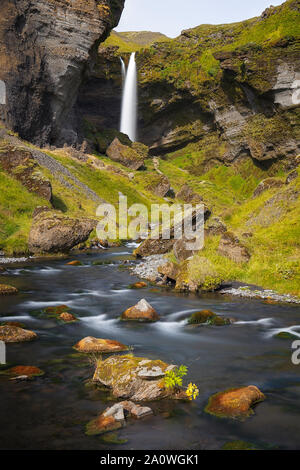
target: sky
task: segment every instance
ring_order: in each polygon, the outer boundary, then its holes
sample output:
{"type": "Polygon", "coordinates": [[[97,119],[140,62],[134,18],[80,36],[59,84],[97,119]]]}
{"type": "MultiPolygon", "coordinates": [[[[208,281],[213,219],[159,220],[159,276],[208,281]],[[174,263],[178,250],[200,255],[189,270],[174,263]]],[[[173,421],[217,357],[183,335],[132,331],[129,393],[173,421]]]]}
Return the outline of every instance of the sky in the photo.
{"type": "Polygon", "coordinates": [[[163,33],[170,37],[175,37],[179,35],[183,29],[188,29],[203,24],[219,24],[236,22],[258,16],[270,5],[276,6],[282,4],[284,0],[252,0],[248,1],[242,0],[125,0],[125,6],[117,31],[142,31],[144,30],[163,33]]]}

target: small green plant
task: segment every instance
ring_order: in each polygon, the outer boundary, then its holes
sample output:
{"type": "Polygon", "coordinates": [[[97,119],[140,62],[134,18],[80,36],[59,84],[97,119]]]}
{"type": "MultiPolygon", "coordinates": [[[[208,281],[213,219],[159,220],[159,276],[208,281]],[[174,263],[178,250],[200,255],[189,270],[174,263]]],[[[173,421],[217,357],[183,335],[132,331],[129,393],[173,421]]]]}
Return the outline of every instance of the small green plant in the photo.
{"type": "MultiPolygon", "coordinates": [[[[165,380],[165,387],[168,389],[172,388],[171,389],[182,386],[182,381],[183,377],[187,374],[188,369],[186,366],[182,365],[180,367],[166,372],[164,382],[165,380]]],[[[199,395],[199,391],[198,387],[194,384],[190,383],[186,389],[186,394],[189,400],[196,400],[197,396],[199,395]]]]}
{"type": "Polygon", "coordinates": [[[177,386],[182,386],[182,379],[187,373],[188,369],[186,366],[182,365],[180,367],[166,372],[165,377],[165,387],[169,389],[170,388],[174,388],[177,386]]]}

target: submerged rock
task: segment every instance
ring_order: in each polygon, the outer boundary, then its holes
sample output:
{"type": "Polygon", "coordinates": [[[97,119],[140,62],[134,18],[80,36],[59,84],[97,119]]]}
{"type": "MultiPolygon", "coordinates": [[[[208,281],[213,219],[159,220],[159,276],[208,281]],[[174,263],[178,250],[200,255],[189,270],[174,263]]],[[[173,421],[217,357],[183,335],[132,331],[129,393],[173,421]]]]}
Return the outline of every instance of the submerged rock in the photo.
{"type": "Polygon", "coordinates": [[[15,366],[5,371],[6,374],[13,376],[17,378],[21,376],[25,376],[28,378],[30,378],[44,375],[44,371],[34,366],[15,366]]]}
{"type": "Polygon", "coordinates": [[[236,418],[246,418],[253,414],[251,407],[255,404],[265,400],[265,395],[255,386],[251,385],[251,386],[230,389],[224,392],[217,393],[210,398],[208,404],[204,410],[208,413],[219,417],[236,418]]]}
{"type": "Polygon", "coordinates": [[[133,284],[130,287],[130,288],[135,289],[140,289],[145,288],[147,287],[147,283],[143,282],[137,282],[133,284]]]}
{"type": "Polygon", "coordinates": [[[142,299],[134,306],[128,309],[124,312],[122,313],[121,318],[123,320],[137,321],[152,322],[159,320],[159,316],[155,309],[144,299],[142,299]]]}
{"type": "Polygon", "coordinates": [[[73,260],[75,261],[68,262],[67,265],[72,266],[82,266],[82,262],[78,260],[73,260]]]}
{"type": "Polygon", "coordinates": [[[241,244],[236,236],[230,232],[226,232],[221,238],[218,249],[218,251],[220,254],[229,258],[233,261],[237,263],[244,263],[249,262],[251,256],[250,255],[246,247],[241,244]]]}
{"type": "Polygon", "coordinates": [[[102,434],[116,430],[121,428],[122,427],[122,423],[121,422],[116,420],[113,416],[110,416],[106,417],[102,414],[97,418],[96,419],[89,422],[86,426],[86,435],[90,436],[102,434]]]}
{"type": "MultiPolygon", "coordinates": [[[[145,358],[141,358],[130,355],[124,356],[113,356],[103,361],[98,361],[96,370],[94,374],[93,381],[98,382],[112,390],[112,394],[116,397],[130,399],[134,401],[150,401],[165,398],[173,398],[175,399],[186,398],[185,393],[179,389],[169,389],[165,388],[164,381],[162,377],[151,379],[139,376],[139,372],[143,371],[145,364],[145,358]]],[[[146,362],[148,371],[158,367],[164,375],[169,365],[159,360],[150,360],[146,362]]]]}
{"type": "Polygon", "coordinates": [[[100,339],[92,337],[86,337],[79,341],[74,347],[77,351],[85,353],[111,353],[118,352],[127,351],[129,348],[123,344],[118,342],[118,341],[106,339],[100,339]]]}
{"type": "Polygon", "coordinates": [[[34,332],[29,330],[25,330],[21,328],[14,326],[0,326],[0,340],[4,341],[6,343],[17,342],[22,342],[31,341],[37,338],[37,334],[34,332]]]}
{"type": "Polygon", "coordinates": [[[12,286],[3,284],[0,284],[0,295],[13,295],[18,293],[18,289],[12,286]]]}
{"type": "Polygon", "coordinates": [[[220,316],[209,310],[201,310],[203,311],[196,312],[192,314],[188,320],[188,323],[192,325],[203,324],[207,324],[217,326],[223,326],[231,324],[234,320],[220,316]]]}

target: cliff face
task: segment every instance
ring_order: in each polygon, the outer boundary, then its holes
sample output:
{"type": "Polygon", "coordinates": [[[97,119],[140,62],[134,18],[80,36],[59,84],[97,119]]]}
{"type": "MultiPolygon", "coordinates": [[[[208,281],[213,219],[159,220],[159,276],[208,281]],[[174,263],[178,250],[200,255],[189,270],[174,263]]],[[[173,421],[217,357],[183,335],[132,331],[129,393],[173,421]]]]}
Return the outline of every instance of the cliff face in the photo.
{"type": "MultiPolygon", "coordinates": [[[[300,152],[299,117],[300,91],[300,38],[299,34],[300,0],[289,0],[280,6],[268,9],[259,17],[239,23],[218,26],[204,25],[185,31],[175,40],[159,43],[138,52],[137,57],[139,77],[139,140],[150,146],[153,154],[167,154],[190,145],[193,151],[201,152],[203,170],[221,161],[228,164],[242,157],[251,157],[260,164],[267,165],[275,159],[292,158],[300,152]]],[[[87,108],[83,101],[82,112],[100,127],[117,127],[119,114],[101,113],[100,109],[109,109],[109,102],[116,111],[120,100],[120,69],[118,49],[109,47],[107,51],[108,72],[105,77],[97,75],[104,67],[99,63],[88,86],[88,92],[93,108],[87,108]],[[108,91],[103,97],[99,92],[98,80],[101,80],[101,89],[108,91]]]]}
{"type": "Polygon", "coordinates": [[[123,0],[2,0],[1,5],[0,30],[0,78],[6,85],[6,105],[1,105],[0,115],[8,127],[19,133],[22,138],[39,144],[52,143],[59,144],[77,142],[76,121],[72,109],[77,97],[78,90],[87,68],[93,61],[94,54],[100,42],[105,40],[109,32],[118,23],[124,4],[123,0]]]}

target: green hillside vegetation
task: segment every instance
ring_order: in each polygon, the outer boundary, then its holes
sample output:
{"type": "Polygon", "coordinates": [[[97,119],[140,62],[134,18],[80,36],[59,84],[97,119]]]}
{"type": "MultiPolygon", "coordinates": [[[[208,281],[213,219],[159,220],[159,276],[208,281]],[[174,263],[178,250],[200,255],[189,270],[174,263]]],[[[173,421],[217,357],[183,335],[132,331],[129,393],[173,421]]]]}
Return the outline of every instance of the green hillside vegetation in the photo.
{"type": "Polygon", "coordinates": [[[219,61],[214,57],[215,53],[236,51],[235,59],[238,67],[243,65],[239,55],[245,52],[256,60],[260,55],[264,55],[264,64],[268,63],[268,71],[263,70],[262,75],[272,70],[272,59],[283,52],[272,47],[283,39],[289,40],[291,44],[287,53],[299,54],[300,48],[299,40],[300,36],[299,17],[299,0],[289,0],[283,4],[272,9],[267,18],[255,18],[237,23],[221,25],[203,25],[186,31],[179,37],[160,46],[159,51],[151,47],[140,58],[141,79],[143,83],[165,80],[173,84],[178,88],[193,88],[198,91],[210,82],[220,81],[222,75],[219,61]]]}
{"type": "Polygon", "coordinates": [[[110,35],[107,39],[102,46],[115,46],[119,47],[119,52],[122,53],[136,52],[143,48],[147,48],[156,42],[165,42],[170,40],[168,37],[160,33],[151,32],[147,31],[129,32],[122,32],[112,31],[110,35]]]}

